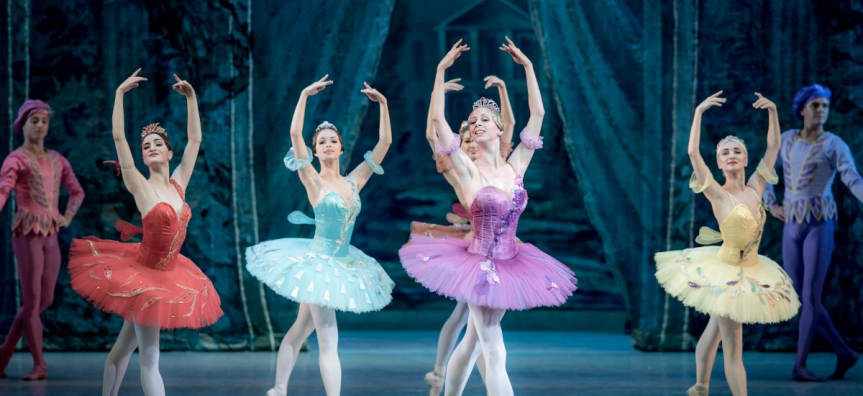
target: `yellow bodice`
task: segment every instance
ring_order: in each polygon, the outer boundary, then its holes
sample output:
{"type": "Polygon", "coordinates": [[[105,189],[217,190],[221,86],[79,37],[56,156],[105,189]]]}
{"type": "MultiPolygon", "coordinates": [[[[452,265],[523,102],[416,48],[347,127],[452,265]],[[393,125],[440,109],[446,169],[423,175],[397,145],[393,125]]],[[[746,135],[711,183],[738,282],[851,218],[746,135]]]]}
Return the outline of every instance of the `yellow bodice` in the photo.
{"type": "Polygon", "coordinates": [[[711,244],[722,242],[717,258],[723,262],[731,265],[748,267],[757,264],[758,249],[761,239],[766,216],[763,204],[759,206],[758,217],[752,213],[747,206],[741,203],[735,206],[729,214],[719,225],[720,233],[703,226],[696,241],[701,244],[711,244]]]}

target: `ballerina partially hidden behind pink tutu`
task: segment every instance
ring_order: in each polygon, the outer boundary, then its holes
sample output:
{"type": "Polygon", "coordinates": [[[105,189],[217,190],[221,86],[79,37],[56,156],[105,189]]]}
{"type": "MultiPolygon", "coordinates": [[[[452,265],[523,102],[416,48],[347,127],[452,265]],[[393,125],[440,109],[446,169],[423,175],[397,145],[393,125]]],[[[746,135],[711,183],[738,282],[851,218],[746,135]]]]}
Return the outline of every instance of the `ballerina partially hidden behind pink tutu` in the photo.
{"type": "Polygon", "coordinates": [[[518,220],[526,207],[528,199],[522,180],[535,150],[543,146],[539,136],[544,112],[538,85],[530,60],[510,42],[500,47],[526,70],[531,117],[521,135],[521,143],[506,161],[500,156],[500,148],[503,123],[497,105],[486,99],[476,102],[469,119],[469,130],[479,149],[479,156],[474,162],[459,147],[460,139],[453,134],[444,116],[444,72],[468,48],[457,43],[438,65],[433,97],[434,117],[440,144],[436,151],[449,156],[458,175],[460,187],[469,211],[475,234],[474,239],[466,240],[454,238],[441,239],[412,235],[410,243],[399,249],[400,259],[408,274],[432,291],[453,299],[467,301],[470,311],[469,326],[465,336],[453,354],[448,365],[446,379],[446,394],[460,394],[466,382],[474,345],[480,341],[486,364],[486,385],[490,395],[511,395],[513,391],[506,370],[506,357],[500,324],[504,310],[523,310],[541,306],[555,306],[563,304],[576,288],[574,274],[569,268],[530,244],[517,244],[515,237],[518,220]]]}

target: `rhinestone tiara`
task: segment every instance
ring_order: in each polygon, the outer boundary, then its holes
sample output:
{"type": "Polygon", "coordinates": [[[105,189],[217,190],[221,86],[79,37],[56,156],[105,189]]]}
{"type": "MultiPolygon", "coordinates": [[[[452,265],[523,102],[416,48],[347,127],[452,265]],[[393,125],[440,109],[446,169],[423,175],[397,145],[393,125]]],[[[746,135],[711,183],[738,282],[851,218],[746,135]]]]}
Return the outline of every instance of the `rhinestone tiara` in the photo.
{"type": "Polygon", "coordinates": [[[152,133],[156,133],[161,134],[167,136],[166,130],[157,123],[154,123],[144,126],[141,133],[141,139],[152,133]]]}
{"type": "Polygon", "coordinates": [[[497,103],[491,99],[486,98],[482,96],[478,101],[474,102],[473,107],[474,110],[481,108],[487,108],[500,113],[500,109],[497,103]]]}
{"type": "Polygon", "coordinates": [[[324,121],[316,127],[315,131],[316,133],[321,130],[326,129],[331,129],[337,132],[338,132],[338,130],[335,125],[331,123],[328,121],[324,121]]]}

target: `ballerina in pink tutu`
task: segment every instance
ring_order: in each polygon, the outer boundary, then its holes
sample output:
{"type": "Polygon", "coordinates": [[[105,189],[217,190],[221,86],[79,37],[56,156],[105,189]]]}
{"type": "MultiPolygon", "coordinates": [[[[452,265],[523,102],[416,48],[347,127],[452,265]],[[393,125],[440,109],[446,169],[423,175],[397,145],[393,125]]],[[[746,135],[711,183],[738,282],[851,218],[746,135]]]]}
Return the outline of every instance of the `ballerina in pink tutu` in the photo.
{"type": "MultiPolygon", "coordinates": [[[[472,237],[473,233],[469,223],[470,215],[464,207],[458,177],[447,154],[434,154],[437,169],[454,189],[460,202],[453,205],[453,211],[445,216],[452,225],[442,225],[419,222],[411,222],[411,233],[437,238],[450,237],[466,239],[472,237]]],[[[429,386],[429,396],[438,396],[443,389],[446,366],[460,334],[468,322],[468,307],[466,301],[458,301],[450,316],[443,325],[439,337],[434,370],[425,374],[425,381],[429,386]]],[[[500,150],[502,158],[507,158],[512,151],[512,138],[515,120],[504,81],[496,76],[486,76],[484,80],[486,89],[497,88],[500,97],[503,128],[500,150]]],[[[472,161],[479,157],[478,145],[471,138],[468,122],[464,120],[459,129],[460,149],[466,153],[472,161]]],[[[427,121],[426,137],[433,151],[438,140],[433,120],[433,106],[430,106],[427,121]]],[[[464,87],[459,83],[461,79],[453,79],[444,84],[444,92],[461,91],[464,87]]],[[[485,366],[478,347],[473,353],[479,355],[476,361],[481,376],[485,378],[485,366]]]]}
{"type": "Polygon", "coordinates": [[[147,79],[138,76],[140,68],[117,88],[113,116],[113,135],[124,183],[134,198],[142,217],[142,229],[120,220],[116,226],[124,241],[139,233],[143,233],[142,243],[127,243],[90,237],[73,240],[69,256],[69,266],[72,288],[101,310],[120,316],[125,320],[120,333],[106,360],[103,381],[102,395],[116,396],[131,355],[138,347],[143,391],[149,396],[166,394],[158,366],[160,329],[199,328],[211,325],[221,316],[220,299],[207,276],[190,260],[179,252],[185,238],[191,211],[185,200],[184,192],[193,171],[202,137],[195,91],[189,83],[174,76],[177,81],[173,88],[187,98],[188,118],[188,141],[180,164],[171,174],[169,167],[173,153],[165,129],[156,124],[146,125],[141,134],[141,152],[151,175],[146,179],[137,169],[125,136],[123,102],[124,94],[147,79]]]}
{"type": "Polygon", "coordinates": [[[503,123],[498,106],[485,98],[476,102],[469,118],[469,131],[479,150],[479,157],[473,162],[459,147],[459,137],[453,134],[444,116],[444,72],[468,47],[459,40],[438,65],[433,96],[434,120],[439,140],[436,152],[448,155],[459,178],[459,185],[469,212],[475,234],[471,240],[452,238],[442,239],[413,235],[410,242],[399,250],[400,259],[408,274],[434,292],[459,301],[466,301],[470,311],[468,330],[449,361],[446,378],[446,395],[456,395],[461,393],[472,365],[471,356],[477,340],[481,345],[486,365],[486,383],[489,394],[510,396],[513,392],[505,367],[507,360],[499,321],[506,310],[524,310],[542,306],[555,306],[563,304],[576,288],[576,277],[568,267],[529,244],[516,244],[515,234],[519,217],[526,207],[528,198],[522,180],[535,150],[542,147],[540,132],[544,111],[536,77],[531,61],[507,38],[508,43],[500,47],[526,70],[531,117],[520,136],[522,141],[506,161],[500,156],[500,148],[503,123]]]}

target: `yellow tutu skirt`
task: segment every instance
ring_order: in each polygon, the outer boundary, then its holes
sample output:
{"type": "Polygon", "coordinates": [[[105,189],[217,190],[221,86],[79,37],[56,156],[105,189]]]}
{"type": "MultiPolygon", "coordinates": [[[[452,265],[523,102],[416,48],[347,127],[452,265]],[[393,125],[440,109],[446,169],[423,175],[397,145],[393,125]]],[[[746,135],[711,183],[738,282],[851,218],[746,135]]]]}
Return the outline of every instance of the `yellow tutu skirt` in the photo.
{"type": "Polygon", "coordinates": [[[799,299],[786,272],[775,262],[767,257],[759,255],[752,265],[742,266],[727,264],[716,257],[721,247],[715,246],[707,246],[675,251],[659,252],[654,255],[657,268],[655,276],[667,293],[675,297],[685,305],[710,316],[727,317],[737,322],[746,324],[757,323],[776,323],[788,320],[797,314],[800,304],[799,299]]]}

